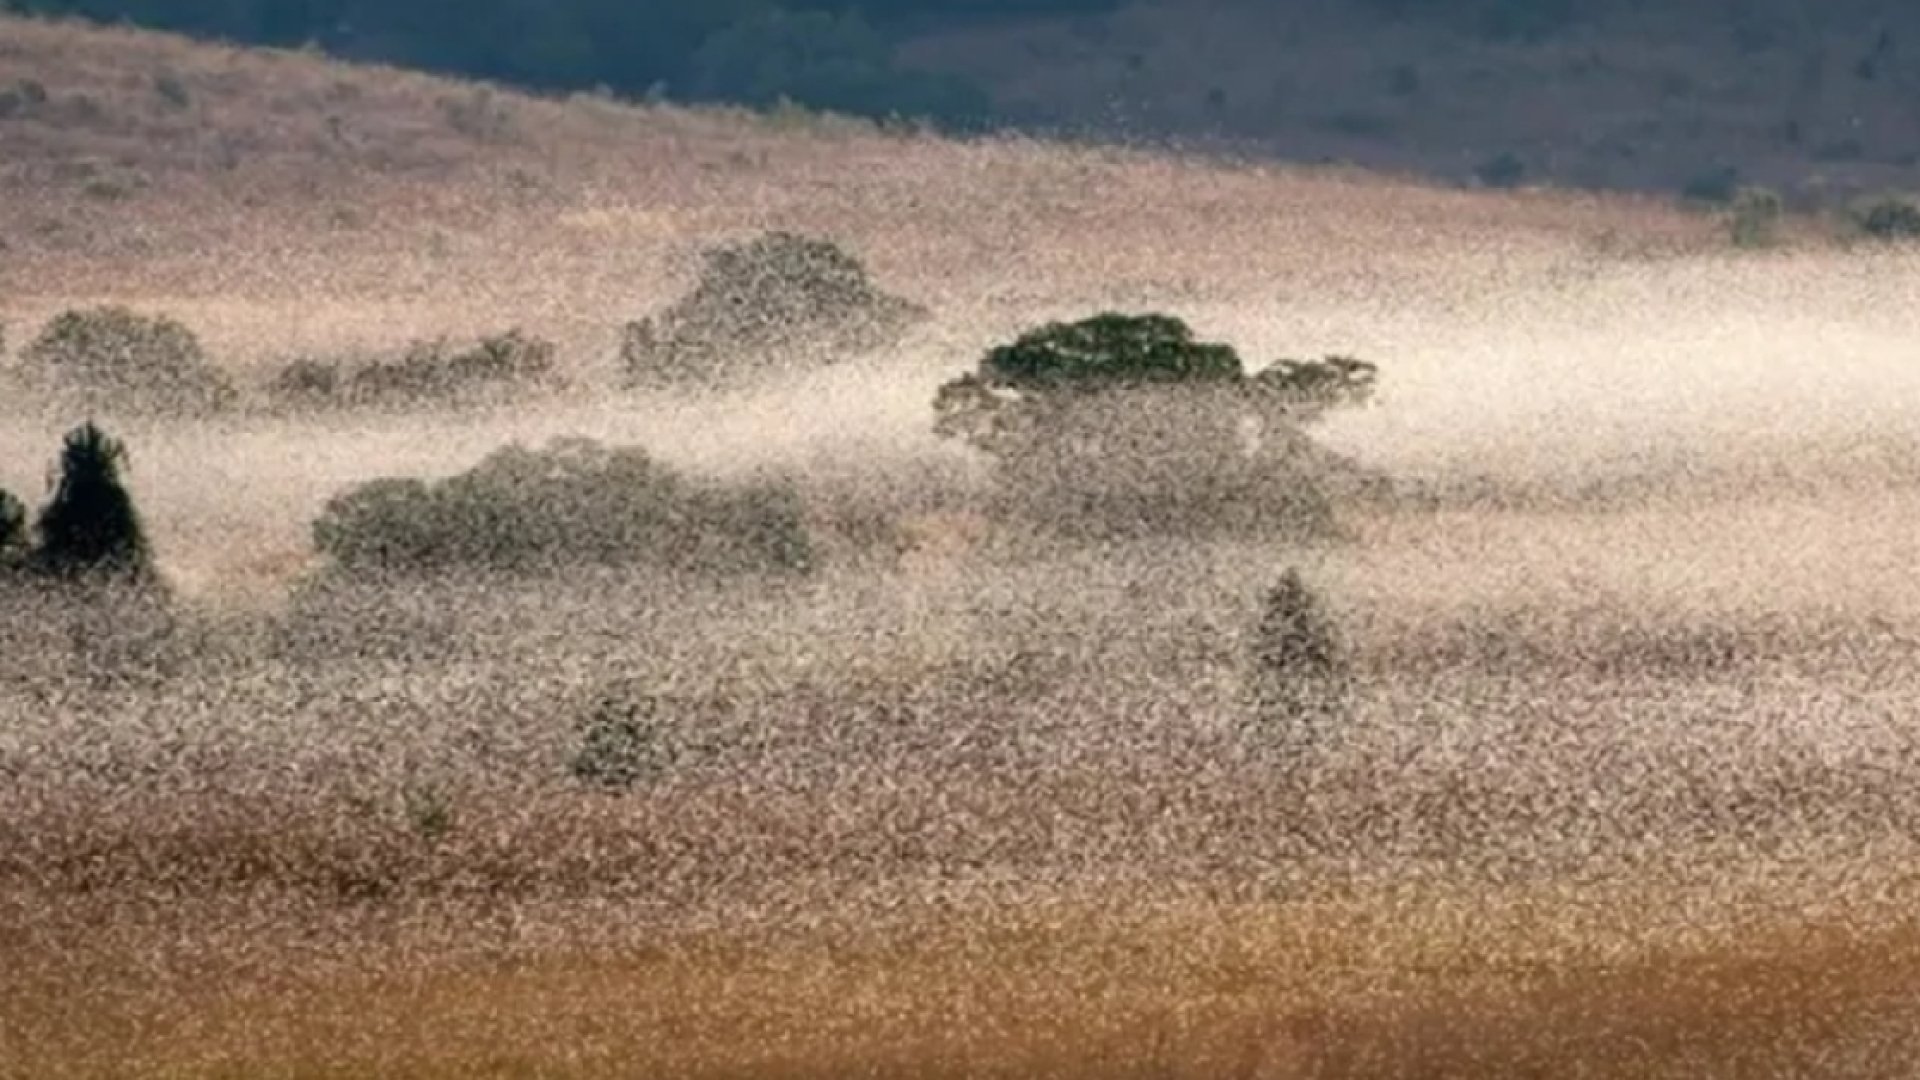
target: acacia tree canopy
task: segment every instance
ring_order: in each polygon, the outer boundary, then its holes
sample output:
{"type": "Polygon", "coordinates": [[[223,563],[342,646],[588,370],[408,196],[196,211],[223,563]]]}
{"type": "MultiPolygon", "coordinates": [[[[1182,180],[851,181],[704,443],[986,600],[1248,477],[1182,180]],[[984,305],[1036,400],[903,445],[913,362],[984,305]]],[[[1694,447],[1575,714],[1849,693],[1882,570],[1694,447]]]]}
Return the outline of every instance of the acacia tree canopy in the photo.
{"type": "Polygon", "coordinates": [[[1132,315],[1106,313],[1072,323],[1049,323],[987,353],[975,370],[943,384],[935,399],[936,433],[961,440],[995,458],[1004,492],[1051,516],[1101,523],[1101,531],[1155,531],[1227,524],[1315,531],[1330,523],[1323,481],[1340,463],[1306,437],[1302,429],[1329,409],[1367,401],[1375,385],[1375,366],[1358,360],[1284,361],[1250,375],[1232,346],[1198,340],[1183,320],[1160,314],[1132,315]]]}

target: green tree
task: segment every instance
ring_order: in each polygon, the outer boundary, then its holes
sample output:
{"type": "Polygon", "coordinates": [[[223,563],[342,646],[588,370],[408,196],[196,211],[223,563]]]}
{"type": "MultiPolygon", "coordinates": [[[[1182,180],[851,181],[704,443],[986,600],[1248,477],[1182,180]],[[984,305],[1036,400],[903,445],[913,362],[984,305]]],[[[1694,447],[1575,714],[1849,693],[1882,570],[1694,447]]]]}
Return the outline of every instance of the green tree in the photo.
{"type": "Polygon", "coordinates": [[[69,432],[64,440],[55,492],[37,519],[38,542],[33,555],[33,565],[44,575],[63,580],[99,579],[141,582],[155,579],[149,549],[140,518],[119,473],[126,457],[124,447],[91,422],[69,432]]]}
{"type": "Polygon", "coordinates": [[[987,353],[975,371],[946,382],[935,397],[936,434],[964,441],[994,458],[1007,508],[1070,531],[1117,535],[1226,530],[1308,535],[1332,531],[1330,484],[1358,471],[1308,438],[1304,429],[1329,409],[1359,403],[1369,398],[1377,375],[1373,365],[1341,357],[1309,362],[1283,361],[1250,376],[1230,345],[1197,341],[1184,321],[1169,316],[1106,314],[1071,323],[1049,323],[987,353]]]}

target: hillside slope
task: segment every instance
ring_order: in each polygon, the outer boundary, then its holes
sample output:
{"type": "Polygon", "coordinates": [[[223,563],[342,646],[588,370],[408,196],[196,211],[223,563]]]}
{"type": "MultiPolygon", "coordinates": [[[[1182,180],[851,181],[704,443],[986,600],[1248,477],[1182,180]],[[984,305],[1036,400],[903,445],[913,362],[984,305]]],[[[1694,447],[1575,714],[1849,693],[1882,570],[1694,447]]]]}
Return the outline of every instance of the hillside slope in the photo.
{"type": "Polygon", "coordinates": [[[961,142],[793,111],[768,114],[624,105],[596,97],[538,98],[384,68],[344,65],[315,55],[201,45],[162,34],[0,18],[0,163],[0,317],[21,326],[60,304],[104,296],[166,307],[191,319],[223,355],[243,362],[296,349],[519,322],[588,351],[608,348],[619,321],[648,310],[684,282],[691,255],[716,241],[754,228],[779,227],[824,233],[862,252],[880,279],[951,314],[979,312],[983,335],[1021,310],[1070,310],[1087,304],[1257,297],[1295,302],[1456,290],[1475,277],[1538,276],[1597,252],[1658,252],[1719,243],[1715,222],[1651,201],[1541,193],[1468,193],[1339,170],[1243,165],[1007,138],[961,142]]]}

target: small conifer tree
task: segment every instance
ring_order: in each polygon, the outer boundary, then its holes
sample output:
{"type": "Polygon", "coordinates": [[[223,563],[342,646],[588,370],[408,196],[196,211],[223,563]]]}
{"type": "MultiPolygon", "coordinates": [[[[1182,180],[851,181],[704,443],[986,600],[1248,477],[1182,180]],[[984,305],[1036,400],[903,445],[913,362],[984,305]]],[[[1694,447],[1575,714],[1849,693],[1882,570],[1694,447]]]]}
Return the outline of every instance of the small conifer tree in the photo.
{"type": "Polygon", "coordinates": [[[105,578],[145,582],[153,577],[149,551],[140,519],[119,473],[126,456],[123,445],[90,422],[66,434],[61,454],[59,477],[52,499],[42,510],[37,522],[38,544],[32,557],[39,572],[58,579],[105,578]]]}
{"type": "Polygon", "coordinates": [[[1290,737],[1317,744],[1328,735],[1327,727],[1345,712],[1347,693],[1346,669],[1333,628],[1319,602],[1296,569],[1290,568],[1265,596],[1252,642],[1253,696],[1260,721],[1284,728],[1290,737]]]}

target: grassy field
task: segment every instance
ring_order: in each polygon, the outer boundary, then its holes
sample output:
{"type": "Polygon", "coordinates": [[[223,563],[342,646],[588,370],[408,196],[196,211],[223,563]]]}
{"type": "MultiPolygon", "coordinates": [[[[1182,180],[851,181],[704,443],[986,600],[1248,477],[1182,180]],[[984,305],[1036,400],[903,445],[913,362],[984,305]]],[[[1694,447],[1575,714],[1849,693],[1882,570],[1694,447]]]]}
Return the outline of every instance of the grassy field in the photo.
{"type": "MultiPolygon", "coordinates": [[[[1450,192],[1336,170],[1282,170],[1000,139],[961,144],[794,115],[769,118],[526,98],[311,58],[192,47],[159,37],[0,20],[0,82],[37,77],[72,115],[0,121],[0,313],[14,345],[62,306],[111,299],[185,318],[246,386],[292,356],[519,325],[557,340],[573,390],[522,409],[322,418],[245,413],[198,423],[106,418],[132,447],[131,483],[181,607],[183,648],[151,679],[103,679],[73,658],[65,628],[9,620],[0,721],[0,1076],[1898,1077],[1915,1071],[1915,749],[1920,590],[1906,555],[1920,522],[1911,326],[1920,262],[1902,249],[1848,250],[1809,232],[1777,252],[1730,252],[1715,221],[1632,199],[1450,192]],[[1419,497],[1350,511],[1348,541],[1309,548],[1257,541],[1022,552],[959,513],[979,467],[930,435],[933,389],[1015,328],[1108,307],[1171,310],[1256,360],[1347,351],[1381,363],[1381,400],[1320,429],[1327,443],[1410,484],[1419,497]],[[344,596],[310,592],[310,523],[330,494],[374,475],[448,475],[505,443],[574,434],[644,445],[675,465],[720,473],[783,467],[817,506],[910,520],[913,543],[784,584],[696,585],[617,573],[448,581],[344,596]],[[611,359],[620,324],[672,299],[702,247],[769,226],[823,232],[863,254],[880,282],[936,312],[896,354],[723,399],[646,397],[618,390],[611,359]],[[1351,726],[1309,769],[1246,716],[1243,657],[1259,591],[1294,564],[1323,591],[1359,674],[1351,726]],[[633,682],[696,701],[701,751],[659,785],[616,796],[582,789],[566,767],[594,701],[633,682]],[[158,72],[186,82],[190,115],[150,92],[158,72]]],[[[36,496],[66,415],[0,416],[0,485],[36,496]]]]}

